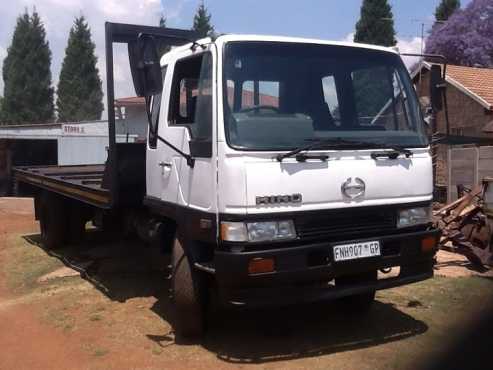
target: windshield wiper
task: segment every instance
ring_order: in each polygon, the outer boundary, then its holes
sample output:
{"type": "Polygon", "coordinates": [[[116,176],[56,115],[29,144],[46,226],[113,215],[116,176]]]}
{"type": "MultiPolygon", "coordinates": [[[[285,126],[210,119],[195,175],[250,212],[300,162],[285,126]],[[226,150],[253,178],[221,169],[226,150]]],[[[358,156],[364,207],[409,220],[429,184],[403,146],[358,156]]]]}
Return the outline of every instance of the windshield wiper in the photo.
{"type": "MultiPolygon", "coordinates": [[[[322,145],[330,145],[330,147],[348,147],[352,148],[356,147],[361,148],[361,147],[368,148],[379,148],[383,145],[379,144],[370,142],[358,141],[349,140],[337,137],[337,138],[311,139],[307,139],[307,141],[313,141],[312,143],[305,145],[293,150],[286,153],[277,155],[276,157],[277,161],[282,162],[286,158],[295,156],[300,153],[304,151],[308,151],[322,145]]],[[[321,156],[320,159],[324,160],[328,159],[328,156],[321,156]]]]}
{"type": "Polygon", "coordinates": [[[364,148],[371,149],[379,148],[384,149],[392,149],[392,151],[384,151],[371,153],[371,157],[374,159],[385,156],[391,159],[395,159],[402,154],[409,158],[413,153],[412,151],[396,145],[388,145],[383,143],[352,140],[345,139],[338,137],[337,138],[309,139],[306,141],[313,141],[313,142],[283,154],[280,154],[276,156],[277,161],[281,162],[286,158],[296,156],[297,161],[303,161],[303,159],[312,159],[310,158],[325,160],[329,158],[327,155],[319,156],[311,156],[311,157],[299,155],[299,153],[310,150],[323,145],[328,145],[332,148],[337,147],[351,148],[352,149],[356,148],[360,149],[364,148]]]}
{"type": "Polygon", "coordinates": [[[398,146],[390,146],[383,148],[386,149],[392,149],[392,151],[387,151],[375,152],[371,153],[371,158],[376,160],[377,159],[382,157],[386,157],[390,159],[396,159],[402,154],[407,158],[411,157],[414,153],[412,151],[398,146]]]}

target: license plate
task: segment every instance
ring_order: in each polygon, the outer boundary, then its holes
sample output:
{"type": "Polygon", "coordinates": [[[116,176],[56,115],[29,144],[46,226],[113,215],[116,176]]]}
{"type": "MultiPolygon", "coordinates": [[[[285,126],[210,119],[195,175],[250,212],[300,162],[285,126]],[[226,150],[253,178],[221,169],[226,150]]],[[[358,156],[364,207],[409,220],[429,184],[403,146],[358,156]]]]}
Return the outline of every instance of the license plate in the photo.
{"type": "Polygon", "coordinates": [[[342,261],[379,256],[381,255],[380,248],[380,241],[367,241],[369,242],[353,243],[354,244],[338,245],[333,247],[334,257],[334,261],[342,261]]]}

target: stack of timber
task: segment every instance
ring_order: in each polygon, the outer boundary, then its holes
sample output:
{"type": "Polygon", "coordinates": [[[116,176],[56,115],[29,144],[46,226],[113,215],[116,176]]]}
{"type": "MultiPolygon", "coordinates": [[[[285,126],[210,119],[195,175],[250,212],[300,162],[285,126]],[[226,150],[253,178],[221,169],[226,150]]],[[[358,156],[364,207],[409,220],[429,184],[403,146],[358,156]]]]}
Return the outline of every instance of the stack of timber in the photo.
{"type": "Polygon", "coordinates": [[[459,192],[461,196],[455,201],[433,212],[434,220],[435,224],[442,230],[442,237],[440,241],[440,248],[444,250],[461,254],[465,256],[470,262],[479,267],[493,266],[493,217],[489,216],[489,212],[485,207],[484,197],[488,188],[489,183],[485,181],[482,185],[479,185],[472,189],[468,189],[463,187],[459,187],[459,192]]]}

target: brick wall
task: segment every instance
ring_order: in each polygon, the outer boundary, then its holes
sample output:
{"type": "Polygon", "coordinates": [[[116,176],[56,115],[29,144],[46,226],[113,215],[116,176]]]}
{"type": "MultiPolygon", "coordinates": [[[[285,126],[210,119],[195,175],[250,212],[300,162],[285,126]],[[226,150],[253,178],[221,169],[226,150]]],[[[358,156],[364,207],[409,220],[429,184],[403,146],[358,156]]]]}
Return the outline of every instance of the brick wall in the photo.
{"type": "MultiPolygon", "coordinates": [[[[446,89],[450,126],[450,134],[454,135],[484,137],[490,137],[493,135],[482,132],[482,130],[485,125],[493,120],[493,112],[487,110],[479,103],[452,85],[447,82],[447,91],[446,89]]],[[[437,174],[436,183],[444,185],[448,183],[448,173],[447,154],[448,146],[439,144],[437,156],[437,174]]],[[[421,82],[418,75],[415,80],[419,97],[429,96],[429,72],[425,71],[422,76],[421,82]]],[[[437,116],[437,128],[439,133],[446,133],[446,127],[445,112],[441,111],[437,116]]]]}

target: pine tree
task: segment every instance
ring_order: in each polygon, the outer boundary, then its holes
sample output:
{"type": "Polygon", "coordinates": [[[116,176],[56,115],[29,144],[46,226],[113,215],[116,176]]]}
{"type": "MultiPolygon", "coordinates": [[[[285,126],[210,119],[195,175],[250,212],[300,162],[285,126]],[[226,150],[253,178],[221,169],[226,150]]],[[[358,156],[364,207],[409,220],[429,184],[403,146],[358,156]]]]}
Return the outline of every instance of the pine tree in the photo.
{"type": "Polygon", "coordinates": [[[64,122],[90,120],[99,120],[104,108],[102,100],[103,96],[102,88],[102,84],[99,74],[98,68],[96,67],[97,59],[95,55],[95,45],[91,39],[91,33],[84,16],[76,18],[70,32],[57,90],[57,100],[58,120],[64,122]]]}
{"type": "Polygon", "coordinates": [[[4,122],[3,111],[3,98],[4,97],[0,96],[0,124],[1,126],[4,122]]]}
{"type": "Polygon", "coordinates": [[[53,94],[53,89],[51,85],[51,53],[46,37],[44,26],[34,8],[32,15],[26,11],[18,17],[11,44],[8,49],[7,56],[4,61],[3,66],[4,92],[2,115],[5,123],[39,123],[51,121],[54,117],[53,94]]]}
{"type": "Polygon", "coordinates": [[[159,27],[164,28],[166,28],[166,21],[167,21],[166,17],[162,14],[159,21],[159,27]]]}
{"type": "Polygon", "coordinates": [[[214,32],[214,28],[211,24],[211,15],[205,6],[202,0],[194,17],[193,25],[192,30],[197,31],[201,37],[213,36],[214,32]]]}
{"type": "Polygon", "coordinates": [[[365,43],[386,46],[394,46],[396,43],[393,16],[391,7],[386,0],[363,0],[360,19],[356,25],[356,32],[354,38],[355,42],[365,43]]]}
{"type": "Polygon", "coordinates": [[[435,13],[435,17],[436,21],[446,21],[456,10],[460,8],[460,0],[441,0],[441,2],[436,9],[435,13]]]}

